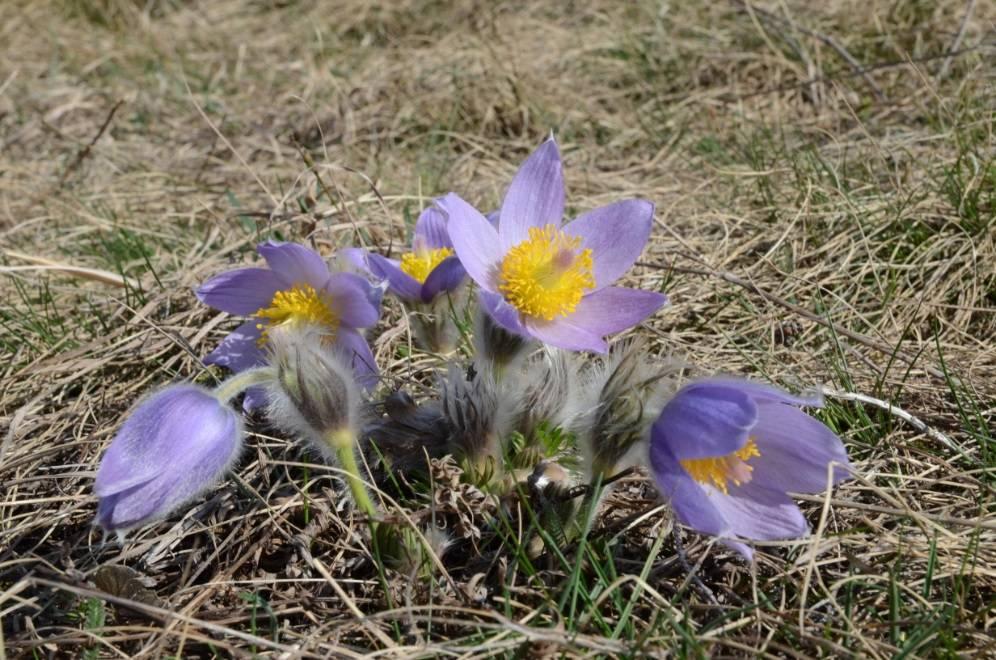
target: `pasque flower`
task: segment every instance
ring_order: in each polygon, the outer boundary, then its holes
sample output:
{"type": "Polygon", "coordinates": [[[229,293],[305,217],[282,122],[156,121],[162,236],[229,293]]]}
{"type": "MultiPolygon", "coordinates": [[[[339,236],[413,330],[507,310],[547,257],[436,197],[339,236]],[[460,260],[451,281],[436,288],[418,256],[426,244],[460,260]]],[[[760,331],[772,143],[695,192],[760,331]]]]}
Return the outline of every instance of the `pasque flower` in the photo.
{"type": "Polygon", "coordinates": [[[239,415],[212,393],[191,383],[166,387],[142,401],[125,422],[102,458],[93,489],[99,497],[97,521],[107,531],[125,530],[163,518],[182,505],[197,497],[216,483],[237,459],[242,446],[242,429],[239,415]]]}
{"type": "Polygon", "coordinates": [[[466,272],[455,254],[447,229],[447,215],[437,206],[433,205],[423,211],[416,222],[411,251],[402,255],[400,260],[391,259],[375,253],[369,253],[366,258],[368,268],[374,276],[387,281],[389,291],[403,300],[412,303],[429,303],[437,296],[454,290],[462,284],[466,277],[466,272]]]}
{"type": "Polygon", "coordinates": [[[842,441],[825,425],[800,410],[799,406],[821,406],[821,399],[792,396],[773,387],[737,379],[713,379],[687,384],[667,403],[650,431],[650,462],[657,485],[671,505],[679,521],[700,532],[718,536],[746,556],[751,557],[751,550],[736,539],[775,540],[803,537],[809,530],[806,520],[787,492],[816,493],[848,476],[850,467],[842,441]],[[836,463],[831,475],[828,470],[831,463],[836,463]]]}
{"type": "Polygon", "coordinates": [[[257,249],[269,268],[254,267],[237,269],[217,275],[196,290],[197,297],[207,305],[232,314],[250,316],[249,320],[238,327],[205,359],[205,363],[222,365],[238,373],[266,362],[265,346],[270,332],[281,325],[306,326],[319,330],[327,343],[334,346],[349,359],[359,381],[366,387],[372,387],[377,381],[377,369],[371,350],[359,330],[374,325],[379,319],[381,291],[358,274],[345,272],[331,273],[324,260],[315,251],[298,244],[269,241],[259,245],[257,249]]]}
{"type": "Polygon", "coordinates": [[[649,238],[654,210],[652,203],[642,200],[626,200],[587,212],[562,227],[565,197],[560,155],[552,137],[537,149],[520,167],[503,199],[496,230],[483,215],[455,194],[449,194],[437,202],[449,217],[448,231],[457,257],[481,289],[481,304],[495,320],[508,331],[566,349],[605,352],[607,347],[603,337],[636,325],[667,302],[660,293],[609,286],[633,265],[649,238]]]}

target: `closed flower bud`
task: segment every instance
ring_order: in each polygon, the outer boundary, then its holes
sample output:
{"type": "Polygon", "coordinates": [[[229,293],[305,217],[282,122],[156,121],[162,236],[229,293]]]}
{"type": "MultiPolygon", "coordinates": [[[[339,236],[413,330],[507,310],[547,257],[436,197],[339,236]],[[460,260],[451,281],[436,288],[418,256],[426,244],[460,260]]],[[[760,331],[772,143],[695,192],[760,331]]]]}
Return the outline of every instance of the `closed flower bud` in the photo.
{"type": "Polygon", "coordinates": [[[570,353],[554,348],[547,348],[527,362],[523,371],[508,387],[503,388],[502,393],[515,397],[513,427],[530,440],[540,424],[546,422],[552,427],[562,427],[574,403],[578,376],[576,366],[570,353]]]}
{"type": "Polygon", "coordinates": [[[579,413],[569,425],[578,434],[591,480],[608,477],[624,467],[624,460],[634,446],[647,438],[651,425],[663,406],[666,394],[673,388],[671,373],[680,370],[680,366],[668,367],[653,366],[647,361],[643,343],[636,341],[616,345],[600,365],[595,367],[585,386],[583,400],[579,413]]]}
{"type": "Polygon", "coordinates": [[[242,427],[239,415],[206,389],[188,383],[166,387],[142,401],[126,420],[101,460],[93,489],[99,497],[97,521],[105,530],[126,530],[161,519],[213,486],[238,458],[242,445],[242,427]]]}
{"type": "Polygon", "coordinates": [[[441,397],[442,412],[450,427],[450,443],[453,453],[466,461],[468,467],[474,467],[480,472],[494,469],[496,463],[501,457],[500,438],[507,432],[510,412],[502,403],[499,393],[499,385],[488,367],[472,367],[466,376],[458,366],[451,364],[441,388],[441,397]]]}
{"type": "Polygon", "coordinates": [[[319,334],[306,332],[281,332],[271,336],[272,355],[271,361],[278,375],[269,393],[268,417],[276,426],[316,443],[323,451],[327,451],[328,438],[337,432],[357,428],[361,398],[359,389],[345,360],[334,350],[323,345],[319,334]]]}

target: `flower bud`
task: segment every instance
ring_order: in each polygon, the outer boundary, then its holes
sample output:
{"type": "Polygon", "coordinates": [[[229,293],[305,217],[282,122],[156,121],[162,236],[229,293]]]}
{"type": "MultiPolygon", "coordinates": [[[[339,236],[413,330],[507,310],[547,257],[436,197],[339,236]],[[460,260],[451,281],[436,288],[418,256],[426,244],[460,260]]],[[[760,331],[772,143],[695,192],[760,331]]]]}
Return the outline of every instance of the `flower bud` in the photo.
{"type": "Polygon", "coordinates": [[[271,337],[272,363],[277,372],[276,382],[269,392],[268,417],[277,427],[315,442],[325,452],[328,438],[336,432],[357,428],[361,397],[349,366],[336,351],[323,345],[318,334],[306,332],[281,332],[271,337]]]}
{"type": "Polygon", "coordinates": [[[650,426],[662,408],[667,392],[673,388],[671,373],[681,367],[654,367],[647,360],[642,342],[634,341],[616,345],[600,365],[595,367],[586,384],[580,414],[572,420],[570,426],[578,435],[590,478],[610,476],[623,467],[624,459],[633,447],[648,437],[650,426]]]}
{"type": "Polygon", "coordinates": [[[102,458],[93,489],[99,497],[97,521],[105,530],[126,530],[163,518],[212,487],[236,460],[242,447],[242,427],[240,417],[208,390],[192,384],[180,384],[167,387],[144,399],[128,417],[102,458]]]}

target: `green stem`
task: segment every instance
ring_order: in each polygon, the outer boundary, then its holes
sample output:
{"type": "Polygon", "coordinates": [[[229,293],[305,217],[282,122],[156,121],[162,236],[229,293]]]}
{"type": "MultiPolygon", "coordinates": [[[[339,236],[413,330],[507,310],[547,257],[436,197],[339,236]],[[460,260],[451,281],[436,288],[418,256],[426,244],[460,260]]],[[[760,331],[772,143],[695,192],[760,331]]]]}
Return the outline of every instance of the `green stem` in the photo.
{"type": "Polygon", "coordinates": [[[325,441],[334,451],[346,475],[346,480],[358,508],[366,514],[370,520],[369,524],[372,532],[376,530],[377,524],[376,519],[379,513],[368,492],[365,483],[361,477],[355,451],[356,440],[352,431],[346,428],[328,433],[325,441]]]}
{"type": "Polygon", "coordinates": [[[244,371],[233,376],[224,381],[214,389],[214,393],[217,398],[227,403],[237,395],[253,386],[262,384],[273,380],[275,376],[274,370],[268,366],[264,366],[251,369],[244,371]]]}

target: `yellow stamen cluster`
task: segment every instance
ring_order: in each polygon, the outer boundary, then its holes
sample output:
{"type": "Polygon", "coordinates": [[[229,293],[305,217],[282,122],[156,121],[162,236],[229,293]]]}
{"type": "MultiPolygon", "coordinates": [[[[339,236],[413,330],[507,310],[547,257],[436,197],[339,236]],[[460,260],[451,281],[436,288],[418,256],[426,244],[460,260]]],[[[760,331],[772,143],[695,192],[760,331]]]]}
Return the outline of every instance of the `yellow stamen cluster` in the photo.
{"type": "Polygon", "coordinates": [[[585,293],[595,287],[591,249],[579,250],[581,238],[568,235],[553,225],[548,225],[543,228],[529,228],[529,238],[510,249],[501,263],[499,289],[510,304],[523,314],[549,321],[572,313],[585,293]]]}
{"type": "Polygon", "coordinates": [[[326,300],[322,298],[312,286],[304,284],[295,286],[290,289],[276,292],[269,306],[258,310],[254,315],[262,321],[257,326],[262,332],[259,342],[261,346],[268,340],[267,333],[270,328],[285,324],[308,324],[318,326],[326,333],[334,333],[340,323],[326,300]]]}
{"type": "Polygon", "coordinates": [[[750,481],[753,468],[746,462],[753,457],[757,457],[761,455],[753,438],[750,438],[744,446],[735,452],[724,456],[684,460],[680,461],[682,466],[695,481],[704,484],[711,484],[724,493],[728,494],[728,482],[732,481],[737,486],[750,481]]]}
{"type": "Polygon", "coordinates": [[[429,274],[443,261],[455,252],[450,248],[439,248],[430,250],[418,250],[414,252],[405,254],[401,257],[400,269],[405,273],[420,283],[424,283],[429,274]]]}

